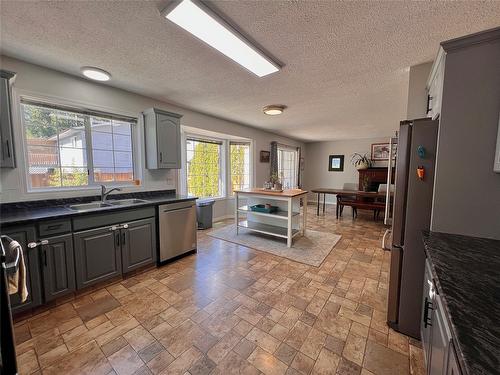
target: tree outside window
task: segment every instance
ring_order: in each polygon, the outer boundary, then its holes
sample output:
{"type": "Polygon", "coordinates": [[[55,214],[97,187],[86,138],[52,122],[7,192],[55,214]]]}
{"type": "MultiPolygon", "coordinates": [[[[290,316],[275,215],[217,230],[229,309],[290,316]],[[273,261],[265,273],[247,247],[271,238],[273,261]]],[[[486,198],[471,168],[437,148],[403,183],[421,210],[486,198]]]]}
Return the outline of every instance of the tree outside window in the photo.
{"type": "Polygon", "coordinates": [[[232,195],[235,190],[247,189],[250,188],[250,143],[230,142],[230,192],[232,195]]]}
{"type": "Polygon", "coordinates": [[[222,143],[201,140],[187,139],[186,143],[187,163],[187,191],[189,195],[201,197],[219,197],[223,195],[221,173],[221,155],[222,143]]]}

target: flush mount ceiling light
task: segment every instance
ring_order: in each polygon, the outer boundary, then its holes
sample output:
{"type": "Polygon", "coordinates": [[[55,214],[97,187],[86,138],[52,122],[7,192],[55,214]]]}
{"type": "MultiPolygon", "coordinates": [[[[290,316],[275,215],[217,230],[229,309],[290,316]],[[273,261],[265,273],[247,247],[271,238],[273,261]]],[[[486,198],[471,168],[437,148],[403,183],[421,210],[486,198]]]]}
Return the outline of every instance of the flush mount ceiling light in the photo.
{"type": "Polygon", "coordinates": [[[100,81],[106,81],[110,80],[111,76],[111,74],[99,68],[87,66],[81,68],[81,71],[84,76],[90,79],[100,81]]]}
{"type": "Polygon", "coordinates": [[[162,13],[166,18],[179,26],[239,64],[260,77],[279,71],[280,66],[253,45],[234,28],[201,2],[194,0],[173,1],[162,13]]]}
{"type": "Polygon", "coordinates": [[[268,105],[263,108],[263,112],[267,115],[269,115],[273,116],[282,114],[284,110],[286,107],[283,105],[268,105]]]}

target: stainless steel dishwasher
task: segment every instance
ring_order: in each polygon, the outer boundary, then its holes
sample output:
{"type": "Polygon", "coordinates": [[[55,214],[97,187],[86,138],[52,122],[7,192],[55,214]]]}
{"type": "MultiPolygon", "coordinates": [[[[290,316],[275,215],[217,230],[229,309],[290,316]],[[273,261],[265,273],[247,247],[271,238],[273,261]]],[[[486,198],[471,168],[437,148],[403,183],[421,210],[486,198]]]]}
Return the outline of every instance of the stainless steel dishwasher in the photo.
{"type": "Polygon", "coordinates": [[[159,261],[162,262],[176,257],[196,249],[197,245],[197,230],[196,211],[195,200],[169,204],[159,206],[159,222],[160,244],[160,254],[159,261]]]}

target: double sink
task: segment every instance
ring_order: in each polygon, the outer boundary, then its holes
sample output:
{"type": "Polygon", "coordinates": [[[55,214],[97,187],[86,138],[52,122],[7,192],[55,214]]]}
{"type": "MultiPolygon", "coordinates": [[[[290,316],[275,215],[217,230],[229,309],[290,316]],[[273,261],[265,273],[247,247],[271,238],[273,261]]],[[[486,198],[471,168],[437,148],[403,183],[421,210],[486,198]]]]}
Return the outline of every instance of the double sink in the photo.
{"type": "Polygon", "coordinates": [[[144,203],[149,202],[142,199],[130,198],[132,199],[111,200],[107,200],[104,202],[98,201],[87,203],[71,205],[68,207],[72,210],[80,212],[90,210],[103,209],[115,206],[125,206],[144,203]]]}

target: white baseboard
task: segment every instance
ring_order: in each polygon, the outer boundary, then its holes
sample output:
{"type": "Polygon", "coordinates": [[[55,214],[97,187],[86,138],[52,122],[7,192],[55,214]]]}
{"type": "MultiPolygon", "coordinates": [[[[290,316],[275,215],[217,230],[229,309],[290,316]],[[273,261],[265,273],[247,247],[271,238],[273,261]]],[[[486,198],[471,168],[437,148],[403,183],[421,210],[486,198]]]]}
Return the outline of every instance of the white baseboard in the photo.
{"type": "Polygon", "coordinates": [[[222,221],[229,219],[233,219],[234,217],[234,215],[222,215],[224,216],[220,216],[213,218],[213,222],[217,222],[222,221]]]}

